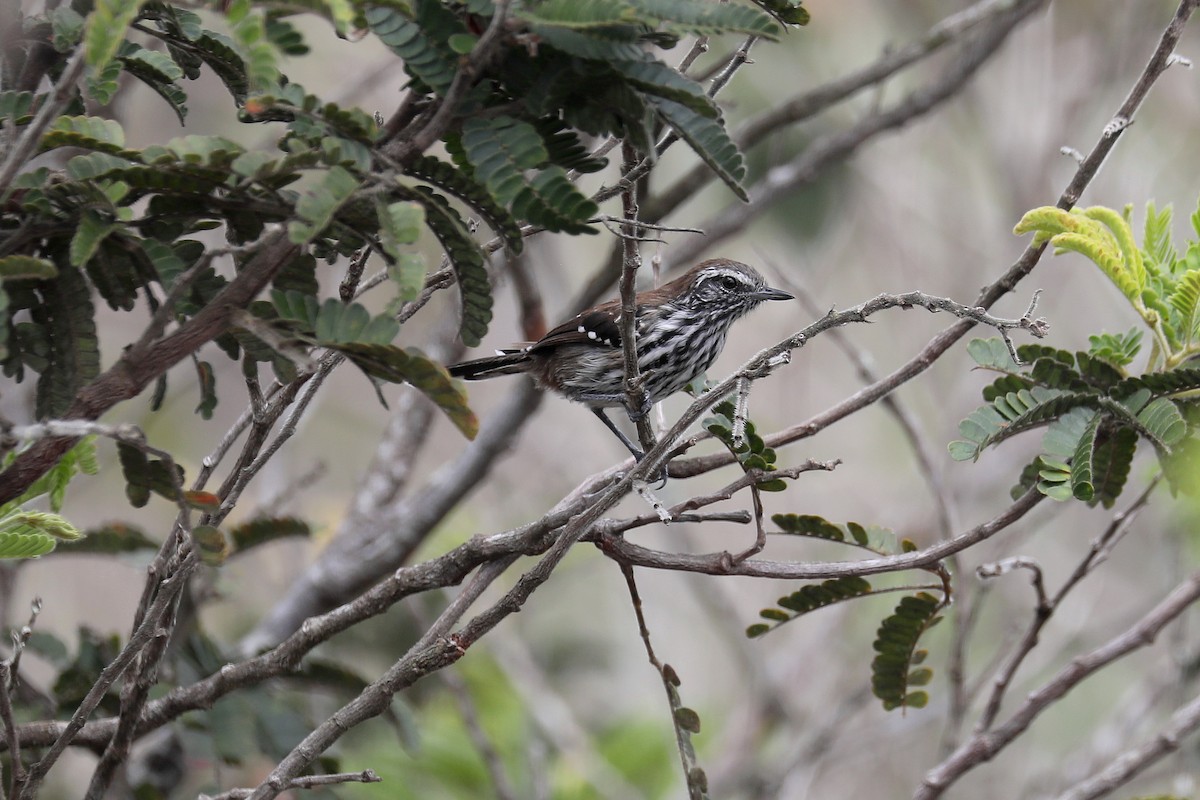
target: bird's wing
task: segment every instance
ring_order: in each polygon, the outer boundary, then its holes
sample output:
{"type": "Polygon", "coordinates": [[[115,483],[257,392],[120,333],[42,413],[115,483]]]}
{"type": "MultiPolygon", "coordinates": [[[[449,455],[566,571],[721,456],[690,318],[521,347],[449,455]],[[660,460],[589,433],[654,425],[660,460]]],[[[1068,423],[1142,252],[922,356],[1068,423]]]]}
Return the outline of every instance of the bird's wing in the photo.
{"type": "Polygon", "coordinates": [[[579,315],[553,329],[529,349],[532,353],[570,344],[593,344],[598,346],[621,347],[621,335],[618,321],[619,305],[610,303],[579,315]]]}

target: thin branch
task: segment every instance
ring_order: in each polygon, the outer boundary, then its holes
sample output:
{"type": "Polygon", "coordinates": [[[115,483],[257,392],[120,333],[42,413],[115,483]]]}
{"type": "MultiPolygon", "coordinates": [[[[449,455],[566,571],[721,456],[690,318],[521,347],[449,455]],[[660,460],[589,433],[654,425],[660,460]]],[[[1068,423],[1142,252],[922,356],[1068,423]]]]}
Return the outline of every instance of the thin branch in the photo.
{"type": "MultiPolygon", "coordinates": [[[[1104,560],[1104,556],[1125,533],[1142,508],[1146,505],[1160,478],[1155,478],[1126,510],[1115,515],[1109,525],[1093,542],[1089,551],[1052,598],[1047,598],[1041,579],[1040,569],[1035,571],[1035,589],[1038,599],[1033,618],[1021,640],[992,679],[992,689],[985,708],[976,725],[976,736],[988,730],[998,714],[1005,695],[1011,684],[1018,669],[1037,644],[1042,630],[1067,595],[1104,560]]],[[[1026,560],[1008,559],[1009,567],[1027,567],[1026,560]]],[[[1007,569],[981,572],[981,577],[1000,575],[1007,569]]]]}
{"type": "MultiPolygon", "coordinates": [[[[171,333],[145,346],[134,346],[126,350],[114,365],[78,391],[64,418],[93,420],[118,403],[138,395],[148,385],[175,364],[188,357],[203,345],[227,330],[234,310],[245,306],[268,284],[271,279],[300,250],[280,232],[271,237],[242,268],[234,278],[201,310],[171,333]]],[[[47,470],[77,441],[76,437],[44,438],[17,457],[0,475],[0,504],[7,502],[20,494],[47,470]]]]}
{"type": "Polygon", "coordinates": [[[47,129],[72,99],[75,86],[83,75],[87,65],[84,47],[78,46],[55,85],[51,95],[24,130],[9,152],[0,169],[0,204],[9,198],[12,182],[34,154],[47,129]]]}
{"type": "Polygon", "coordinates": [[[1127,750],[1109,761],[1109,765],[1094,775],[1078,783],[1060,795],[1057,800],[1092,800],[1106,796],[1170,754],[1180,749],[1183,739],[1200,728],[1200,696],[1174,712],[1169,722],[1152,740],[1127,750]]]}
{"type": "MultiPolygon", "coordinates": [[[[372,770],[368,769],[360,772],[319,775],[298,777],[289,782],[285,789],[305,789],[318,788],[349,783],[377,783],[383,780],[372,770]]],[[[254,790],[248,788],[230,789],[220,794],[211,796],[202,794],[198,796],[198,800],[244,800],[253,796],[254,790]]]]}
{"type": "Polygon", "coordinates": [[[1022,705],[1005,724],[973,736],[933,769],[927,772],[914,795],[914,800],[933,800],[967,772],[992,758],[1027,729],[1037,717],[1084,680],[1108,665],[1136,650],[1153,644],[1159,633],[1200,598],[1200,573],[1195,573],[1177,587],[1153,609],[1125,631],[1090,653],[1077,657],[1040,688],[1030,693],[1022,705]]]}
{"type": "Polygon", "coordinates": [[[10,757],[10,780],[8,794],[5,794],[0,780],[0,798],[6,797],[10,794],[15,798],[18,787],[25,781],[25,769],[21,757],[19,737],[17,733],[12,709],[11,688],[13,674],[11,661],[5,659],[0,662],[0,719],[4,727],[4,737],[10,757]]]}
{"type": "MultiPolygon", "coordinates": [[[[636,428],[642,451],[646,452],[654,446],[654,436],[649,417],[650,399],[643,385],[638,362],[638,328],[636,296],[636,280],[642,264],[638,243],[640,233],[637,222],[639,212],[636,181],[626,183],[621,195],[624,220],[621,241],[623,252],[623,259],[620,283],[621,314],[618,320],[622,344],[626,409],[636,428]]],[[[628,172],[638,160],[636,149],[627,141],[622,144],[623,170],[628,172]]]]}
{"type": "Polygon", "coordinates": [[[36,797],[41,781],[79,731],[107,693],[108,689],[119,679],[141,651],[156,637],[166,635],[157,625],[164,612],[175,600],[186,584],[186,579],[198,562],[197,552],[193,547],[180,563],[179,568],[175,573],[161,582],[158,593],[143,620],[114,660],[103,669],[70,719],[39,761],[32,765],[26,781],[14,795],[14,800],[24,797],[36,797]]]}
{"type": "Polygon", "coordinates": [[[408,141],[389,142],[382,147],[388,157],[402,163],[426,150],[442,137],[450,128],[460,102],[481,70],[493,57],[502,43],[502,35],[507,25],[507,19],[511,0],[496,0],[491,21],[466,58],[461,60],[449,88],[427,123],[408,141]]]}
{"type": "Polygon", "coordinates": [[[680,714],[682,710],[677,689],[680,682],[675,670],[658,659],[652,644],[632,566],[624,563],[619,563],[632,604],[640,636],[648,659],[660,680],[667,697],[672,727],[675,733],[676,743],[688,795],[691,800],[703,800],[707,797],[706,788],[706,777],[697,762],[696,753],[691,741],[691,731],[680,714]]]}
{"type": "MultiPolygon", "coordinates": [[[[946,66],[938,77],[927,85],[914,91],[895,104],[865,117],[848,129],[817,138],[797,157],[790,162],[774,166],[758,181],[747,189],[752,202],[723,210],[698,226],[707,232],[705,239],[689,239],[678,242],[669,255],[670,264],[691,264],[698,260],[701,253],[729,237],[746,229],[751,222],[801,186],[809,184],[826,165],[845,159],[865,142],[886,131],[899,129],[911,121],[928,113],[958,93],[992,55],[996,53],[1019,22],[1044,4],[1047,0],[1020,0],[1017,4],[998,15],[990,25],[975,34],[954,62],[946,66]]],[[[673,208],[684,199],[695,195],[700,186],[681,185],[670,187],[658,197],[664,208],[673,208]]],[[[663,217],[655,205],[650,220],[657,221],[663,217]]]]}

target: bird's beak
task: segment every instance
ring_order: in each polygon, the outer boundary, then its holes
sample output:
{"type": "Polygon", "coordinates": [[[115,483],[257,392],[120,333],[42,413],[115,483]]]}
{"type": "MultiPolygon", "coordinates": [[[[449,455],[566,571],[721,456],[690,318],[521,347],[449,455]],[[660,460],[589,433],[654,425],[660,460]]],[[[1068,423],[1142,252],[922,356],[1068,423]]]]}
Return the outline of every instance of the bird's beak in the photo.
{"type": "Polygon", "coordinates": [[[793,295],[787,292],[777,289],[768,287],[768,288],[752,293],[753,298],[761,301],[772,300],[790,300],[795,299],[793,295]]]}

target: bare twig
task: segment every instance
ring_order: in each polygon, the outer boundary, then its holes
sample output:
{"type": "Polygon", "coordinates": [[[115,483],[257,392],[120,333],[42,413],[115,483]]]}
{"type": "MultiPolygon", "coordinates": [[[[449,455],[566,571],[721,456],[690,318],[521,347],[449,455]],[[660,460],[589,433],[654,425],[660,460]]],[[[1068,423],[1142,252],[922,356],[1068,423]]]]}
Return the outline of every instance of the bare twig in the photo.
{"type": "Polygon", "coordinates": [[[1077,657],[1040,688],[1029,694],[1021,706],[1004,725],[973,735],[937,766],[927,772],[914,795],[914,800],[934,800],[966,772],[989,760],[1026,730],[1038,716],[1073,688],[1094,673],[1135,650],[1151,645],[1161,631],[1200,598],[1200,573],[1196,573],[1179,585],[1153,609],[1129,628],[1090,653],[1077,657]]]}
{"type": "MultiPolygon", "coordinates": [[[[650,400],[641,380],[638,361],[636,281],[641,265],[641,258],[638,246],[639,228],[637,222],[639,213],[636,181],[627,182],[621,194],[624,221],[622,228],[623,263],[620,284],[621,312],[619,319],[624,365],[626,405],[630,419],[634,422],[643,452],[649,451],[654,445],[654,435],[648,415],[650,400]]],[[[638,160],[636,150],[628,141],[622,145],[624,171],[628,172],[638,160]]]]}
{"type": "Polygon", "coordinates": [[[1168,723],[1152,740],[1127,750],[1110,761],[1108,766],[1059,795],[1058,800],[1092,800],[1106,796],[1148,768],[1180,748],[1185,737],[1200,729],[1200,696],[1176,711],[1168,723]]]}
{"type": "MultiPolygon", "coordinates": [[[[289,782],[287,789],[310,789],[356,782],[361,783],[377,783],[383,780],[372,770],[368,769],[360,772],[319,775],[298,777],[289,782]]],[[[201,794],[197,800],[244,800],[253,796],[254,789],[240,788],[229,790],[213,796],[201,794]]]]}
{"type": "Polygon", "coordinates": [[[159,628],[158,623],[164,613],[175,601],[186,584],[186,580],[198,561],[195,548],[190,550],[180,563],[177,571],[162,581],[156,597],[139,625],[115,659],[103,669],[66,725],[41,758],[30,769],[26,781],[14,794],[13,800],[23,797],[35,798],[41,781],[84,724],[110,688],[121,676],[153,638],[166,635],[159,628]]]}
{"type": "Polygon", "coordinates": [[[693,723],[683,717],[680,713],[683,709],[679,700],[677,688],[680,682],[675,670],[658,659],[655,653],[643,611],[641,600],[632,566],[620,563],[637,622],[639,632],[648,660],[658,675],[667,696],[668,706],[688,795],[691,800],[703,800],[707,795],[706,789],[707,779],[698,764],[691,738],[693,723]]]}
{"type": "Polygon", "coordinates": [[[13,713],[11,696],[13,675],[11,662],[7,659],[0,661],[0,719],[4,727],[4,736],[10,758],[10,780],[8,794],[3,794],[3,782],[0,780],[0,796],[5,797],[9,795],[16,796],[17,788],[25,781],[25,769],[21,757],[19,737],[17,733],[13,713]]]}
{"type": "MultiPolygon", "coordinates": [[[[1093,542],[1087,554],[1052,598],[1048,598],[1042,585],[1040,570],[1034,569],[1035,587],[1038,601],[1033,618],[1021,640],[992,679],[992,689],[985,708],[976,725],[975,734],[979,735],[989,729],[998,714],[1005,695],[1018,669],[1037,644],[1042,630],[1067,595],[1102,562],[1113,545],[1122,538],[1137,515],[1145,505],[1160,480],[1156,477],[1127,509],[1115,515],[1109,525],[1093,542]]],[[[1029,561],[1022,559],[1009,559],[1005,567],[988,571],[987,576],[999,575],[1014,567],[1028,567],[1029,561]]]]}

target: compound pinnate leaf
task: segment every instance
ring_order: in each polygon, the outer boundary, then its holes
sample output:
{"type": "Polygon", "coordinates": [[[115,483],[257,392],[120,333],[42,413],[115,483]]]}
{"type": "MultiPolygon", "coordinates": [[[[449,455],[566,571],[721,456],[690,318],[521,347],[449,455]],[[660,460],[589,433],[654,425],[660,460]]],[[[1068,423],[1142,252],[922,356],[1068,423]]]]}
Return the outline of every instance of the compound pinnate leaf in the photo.
{"type": "Polygon", "coordinates": [[[405,349],[392,345],[347,342],[343,343],[321,343],[343,354],[370,376],[388,382],[406,382],[416,387],[437,404],[464,436],[472,440],[478,432],[478,420],[467,404],[467,397],[460,384],[452,379],[445,368],[432,361],[415,349],[405,349]]]}

